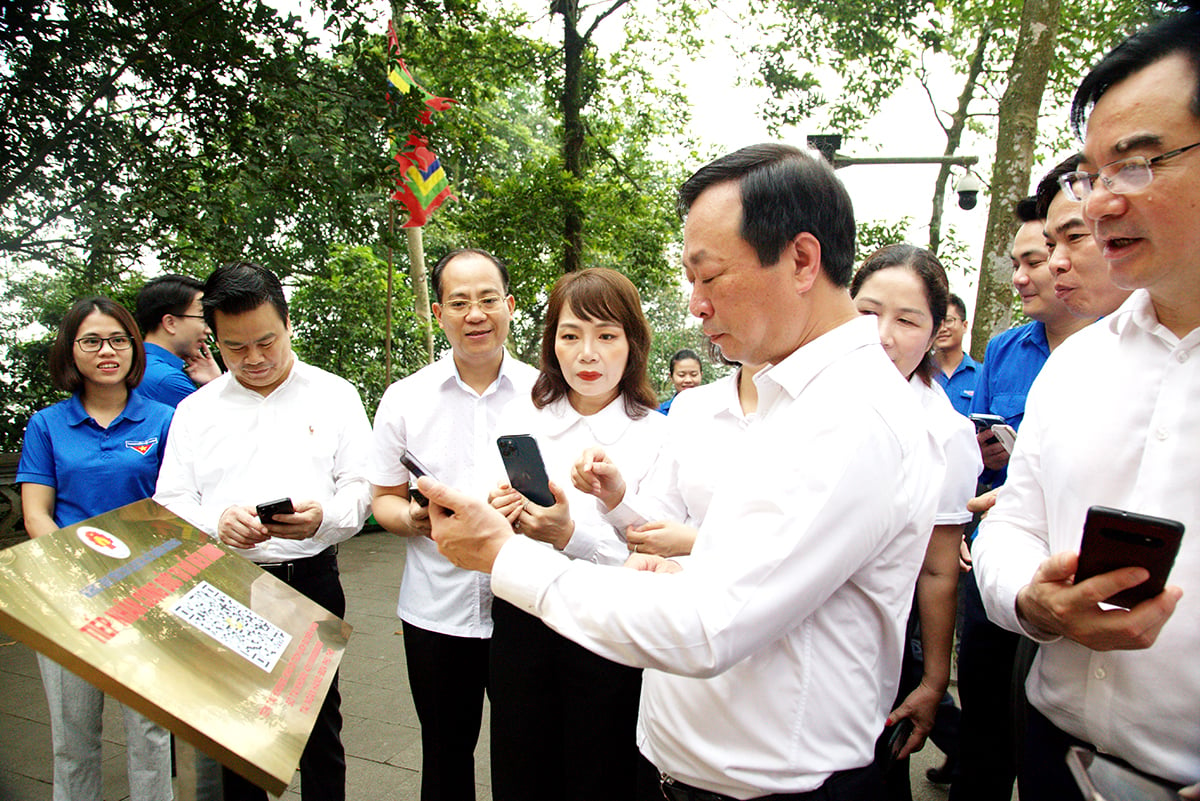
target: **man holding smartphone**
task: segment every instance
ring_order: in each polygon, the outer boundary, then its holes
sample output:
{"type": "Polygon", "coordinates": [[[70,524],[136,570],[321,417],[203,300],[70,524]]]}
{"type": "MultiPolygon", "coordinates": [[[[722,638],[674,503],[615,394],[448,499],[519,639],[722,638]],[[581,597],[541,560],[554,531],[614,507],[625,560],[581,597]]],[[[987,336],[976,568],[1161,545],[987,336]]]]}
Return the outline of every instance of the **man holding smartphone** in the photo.
{"type": "Polygon", "coordinates": [[[497,436],[514,432],[499,430],[503,411],[511,403],[528,403],[537,371],[509,355],[505,348],[515,301],[509,290],[509,272],[499,260],[482,250],[466,249],[447,253],[431,271],[436,300],[431,308],[451,347],[449,355],[388,387],[376,414],[370,476],[373,487],[373,511],[378,522],[389,531],[407,538],[405,568],[396,612],[402,621],[409,683],[422,731],[422,801],[471,801],[475,796],[474,752],[480,730],[492,631],[492,594],[486,577],[456,567],[439,553],[431,538],[428,510],[411,497],[409,482],[416,479],[400,460],[406,450],[439,479],[483,497],[505,474],[496,445],[497,436]]]}
{"type": "MultiPolygon", "coordinates": [[[[347,381],[299,361],[292,352],[287,302],[278,278],[269,270],[247,261],[218,267],[204,285],[203,310],[229,372],[204,386],[178,404],[154,499],[338,616],[345,615],[345,598],[337,571],[337,544],[359,532],[367,515],[370,488],[364,474],[370,446],[370,427],[358,393],[347,381]],[[273,513],[273,523],[259,518],[258,505],[273,513]]],[[[303,801],[339,801],[345,798],[345,758],[341,738],[340,697],[335,676],[299,762],[303,801]]],[[[232,771],[224,769],[224,801],[266,801],[265,792],[232,771]]]]}
{"type": "Polygon", "coordinates": [[[1097,749],[1176,787],[1200,782],[1200,731],[1195,714],[1200,688],[1194,657],[1200,652],[1200,596],[1195,579],[1200,573],[1200,510],[1197,506],[1198,471],[1195,450],[1200,421],[1200,234],[1194,212],[1200,205],[1200,72],[1200,16],[1189,10],[1134,33],[1091,70],[1075,95],[1071,117],[1077,133],[1085,131],[1082,163],[1061,177],[1063,191],[1082,203],[1083,218],[1105,257],[1112,282],[1134,292],[1119,309],[1063,345],[1042,371],[1029,394],[1025,418],[1004,490],[980,529],[975,550],[976,570],[988,613],[999,625],[1042,642],[1026,686],[1031,707],[1020,789],[1022,801],[1059,798],[1076,791],[1063,759],[1070,744],[1097,749]],[[1147,579],[1148,570],[1132,566],[1074,582],[1087,508],[1098,505],[1179,521],[1187,531],[1166,590],[1125,612],[1099,603],[1147,579]]]}
{"type": "Polygon", "coordinates": [[[882,349],[875,320],[859,315],[847,291],[853,266],[854,222],[849,195],[821,157],[785,145],[765,144],[745,148],[704,166],[680,189],[679,207],[685,215],[683,262],[692,290],[690,309],[728,359],[768,365],[757,377],[759,407],[734,452],[730,480],[717,487],[690,556],[675,560],[635,553],[626,568],[574,560],[514,533],[503,516],[470,493],[425,479],[434,539],[454,563],[488,573],[495,593],[601,656],[646,670],[638,723],[638,746],[645,757],[638,799],[877,798],[882,787],[873,766],[875,745],[897,692],[904,628],[946,465],[940,447],[927,432],[918,401],[882,349]],[[885,487],[892,492],[863,492],[864,487],[885,487]]]}

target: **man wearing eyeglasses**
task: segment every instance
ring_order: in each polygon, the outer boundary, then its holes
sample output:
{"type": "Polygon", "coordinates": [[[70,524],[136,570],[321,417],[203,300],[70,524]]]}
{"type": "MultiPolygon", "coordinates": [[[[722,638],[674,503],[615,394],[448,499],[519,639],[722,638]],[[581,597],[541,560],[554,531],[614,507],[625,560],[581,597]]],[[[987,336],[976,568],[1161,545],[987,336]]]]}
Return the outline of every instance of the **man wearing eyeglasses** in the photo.
{"type": "Polygon", "coordinates": [[[439,553],[431,538],[428,510],[410,494],[409,482],[417,479],[399,461],[406,449],[437,478],[485,497],[505,473],[495,441],[499,435],[521,432],[498,430],[503,411],[511,402],[528,402],[537,371],[508,354],[504,348],[516,302],[509,292],[509,272],[499,260],[480,249],[455,250],[441,259],[431,272],[436,301],[431,308],[452,349],[445,357],[390,386],[382,399],[375,418],[373,455],[369,477],[373,485],[373,512],[385,529],[407,538],[405,570],[401,581],[397,612],[402,621],[408,680],[422,731],[422,801],[469,801],[475,797],[474,752],[481,725],[484,693],[487,687],[493,596],[486,576],[457,568],[439,553]]]}
{"type": "Polygon", "coordinates": [[[1082,204],[1083,217],[1108,264],[1113,283],[1134,293],[1118,310],[1065,344],[1046,366],[1032,388],[1006,486],[982,527],[975,548],[976,571],[989,616],[1002,626],[1042,642],[1026,685],[1030,708],[1020,789],[1021,801],[1060,798],[1075,791],[1062,757],[1070,744],[1097,749],[1173,786],[1200,783],[1200,730],[1196,714],[1200,677],[1194,661],[1200,650],[1200,536],[1196,445],[1200,424],[1200,229],[1195,222],[1200,200],[1200,14],[1184,12],[1133,34],[1090,72],[1075,95],[1071,118],[1077,133],[1086,125],[1082,162],[1060,179],[1065,194],[1082,204]],[[1126,610],[1100,606],[1101,601],[1146,579],[1147,570],[1133,566],[1074,582],[1084,518],[1091,505],[1102,505],[1180,521],[1188,529],[1165,591],[1126,610]]]}
{"type": "Polygon", "coordinates": [[[151,280],[144,285],[137,295],[135,317],[143,333],[146,353],[146,373],[136,391],[146,397],[173,407],[201,386],[219,376],[222,372],[205,343],[212,333],[205,321],[202,308],[203,284],[194,278],[169,273],[151,280]]]}
{"type": "Polygon", "coordinates": [[[950,294],[947,313],[935,339],[934,346],[934,358],[938,368],[935,377],[946,393],[956,411],[965,416],[969,414],[978,371],[983,366],[962,349],[962,345],[966,329],[966,305],[958,295],[950,294]]]}

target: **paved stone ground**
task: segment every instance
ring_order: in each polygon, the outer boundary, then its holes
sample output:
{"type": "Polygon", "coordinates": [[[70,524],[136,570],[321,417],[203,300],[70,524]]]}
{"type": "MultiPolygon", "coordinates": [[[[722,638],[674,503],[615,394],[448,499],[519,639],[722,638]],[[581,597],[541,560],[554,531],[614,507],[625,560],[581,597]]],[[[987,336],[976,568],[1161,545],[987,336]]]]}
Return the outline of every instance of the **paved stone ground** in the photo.
{"type": "MultiPolygon", "coordinates": [[[[421,748],[418,724],[407,684],[399,622],[395,616],[396,595],[403,567],[404,546],[400,538],[382,532],[363,533],[343,545],[339,557],[348,605],[347,619],[355,629],[342,662],[340,676],[348,768],[348,798],[357,801],[395,801],[419,798],[421,748]]],[[[33,652],[0,632],[0,801],[48,801],[51,796],[52,757],[46,704],[33,652]]],[[[128,798],[122,723],[113,703],[105,711],[103,755],[104,801],[122,801],[128,798]]],[[[941,754],[930,744],[911,761],[915,801],[943,801],[947,790],[927,783],[924,769],[941,761],[941,754]]],[[[476,754],[477,801],[491,801],[487,718],[476,754]]],[[[300,801],[298,774],[282,801],[300,801]]]]}

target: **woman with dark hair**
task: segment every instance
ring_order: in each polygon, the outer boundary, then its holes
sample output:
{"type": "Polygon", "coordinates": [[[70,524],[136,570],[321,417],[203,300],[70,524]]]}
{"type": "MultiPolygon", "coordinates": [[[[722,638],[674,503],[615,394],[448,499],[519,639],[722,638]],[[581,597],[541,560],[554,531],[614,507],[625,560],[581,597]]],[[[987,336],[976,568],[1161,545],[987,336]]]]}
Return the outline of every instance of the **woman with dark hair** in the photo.
{"type": "Polygon", "coordinates": [[[972,424],[954,410],[940,385],[931,379],[936,368],[930,350],[945,315],[949,296],[948,282],[942,265],[930,251],[908,245],[891,245],[870,255],[851,281],[851,294],[861,315],[876,315],[883,348],[921,401],[927,425],[933,437],[941,443],[946,459],[946,470],[934,527],[918,580],[904,656],[896,708],[888,718],[889,725],[910,717],[915,729],[901,750],[902,760],[888,773],[888,799],[911,799],[907,755],[918,747],[933,728],[936,711],[948,687],[957,598],[960,546],[965,525],[972,518],[965,505],[973,496],[982,463],[972,424]],[[915,627],[919,619],[922,662],[914,652],[915,627]]]}
{"type": "MultiPolygon", "coordinates": [[[[532,391],[533,409],[505,423],[535,436],[545,462],[555,502],[552,507],[540,507],[503,483],[490,499],[519,532],[577,559],[620,566],[629,554],[617,531],[602,520],[594,500],[571,487],[569,471],[584,450],[597,447],[616,455],[634,485],[647,473],[660,447],[666,422],[659,414],[647,374],[651,335],[634,285],[614,269],[592,268],[561,277],[550,294],[543,337],[541,371],[532,391]]],[[[599,657],[547,628],[540,620],[497,598],[494,602],[490,673],[492,794],[497,801],[634,798],[638,761],[636,726],[642,672],[599,657]]]]}
{"type": "MultiPolygon", "coordinates": [[[[94,297],[78,301],[64,317],[50,355],[51,377],[56,388],[72,393],[71,397],[36,413],[27,426],[16,480],[21,487],[24,522],[31,539],[153,495],[173,409],[131,392],[143,375],[146,359],[137,326],[128,311],[108,298],[94,297]]],[[[53,791],[54,801],[98,801],[101,796],[101,718],[105,695],[92,685],[40,654],[38,658],[49,706],[54,754],[53,791]]],[[[130,794],[132,801],[162,801],[172,799],[169,732],[123,704],[130,794]]]]}
{"type": "Polygon", "coordinates": [[[668,414],[675,399],[685,390],[700,386],[703,382],[703,370],[699,357],[693,350],[685,348],[676,352],[671,358],[669,364],[669,376],[674,389],[672,397],[662,403],[658,410],[664,414],[668,414]]]}

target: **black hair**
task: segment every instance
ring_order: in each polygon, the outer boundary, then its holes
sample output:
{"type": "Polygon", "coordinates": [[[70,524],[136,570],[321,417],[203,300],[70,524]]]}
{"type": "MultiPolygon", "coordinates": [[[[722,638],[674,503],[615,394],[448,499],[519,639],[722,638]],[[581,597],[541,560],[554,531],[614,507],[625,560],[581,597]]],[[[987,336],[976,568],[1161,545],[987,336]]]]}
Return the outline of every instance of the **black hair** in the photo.
{"type": "Polygon", "coordinates": [[[117,321],[133,341],[131,367],[124,380],[127,390],[136,387],[143,377],[145,368],[145,353],[141,336],[133,316],[121,305],[106,297],[96,296],[82,299],[76,302],[64,316],[49,354],[50,371],[52,383],[57,389],[73,393],[80,391],[84,385],[84,380],[75,362],[75,340],[79,329],[86,318],[95,312],[112,317],[117,321]]]}
{"type": "Polygon", "coordinates": [[[961,297],[953,293],[949,293],[947,300],[947,312],[949,311],[949,307],[952,306],[957,310],[962,317],[964,322],[966,321],[966,308],[965,303],[961,297]]]}
{"type": "MultiPolygon", "coordinates": [[[[921,281],[930,310],[932,321],[931,336],[936,334],[945,317],[949,298],[948,280],[943,266],[931,251],[908,244],[894,244],[878,249],[867,258],[854,276],[850,290],[851,296],[855,297],[867,279],[874,273],[886,268],[903,267],[913,272],[921,281]]],[[[914,372],[927,386],[931,384],[935,368],[931,352],[927,352],[914,372]]]]}
{"type": "Polygon", "coordinates": [[[204,286],[200,281],[192,277],[175,274],[167,274],[148,281],[137,294],[134,315],[138,325],[144,334],[148,334],[160,327],[163,316],[170,314],[178,316],[186,313],[198,295],[203,292],[204,286]]]}
{"type": "Polygon", "coordinates": [[[761,263],[767,267],[777,263],[786,246],[800,233],[810,233],[820,243],[822,269],[830,281],[841,288],[848,285],[852,274],[855,245],[855,226],[852,203],[847,191],[825,160],[793,146],[769,143],[745,147],[701,167],[678,189],[677,208],[683,218],[700,194],[713,185],[731,181],[738,181],[742,203],[741,237],[754,248],[761,263]]]}
{"type": "Polygon", "coordinates": [[[241,314],[252,311],[265,303],[270,303],[276,310],[284,324],[288,322],[288,307],[279,278],[270,270],[253,262],[241,261],[228,263],[217,268],[208,278],[203,287],[204,296],[202,302],[206,322],[214,333],[218,333],[215,318],[216,311],[232,315],[241,314]]]}
{"type": "Polygon", "coordinates": [[[1044,220],[1047,216],[1049,207],[1051,203],[1061,190],[1059,179],[1062,175],[1076,171],[1084,158],[1081,153],[1075,153],[1070,156],[1051,169],[1040,181],[1037,187],[1035,195],[1037,207],[1036,213],[1038,219],[1044,220]]]}
{"type": "Polygon", "coordinates": [[[696,361],[701,367],[701,371],[703,371],[703,365],[697,353],[690,349],[684,348],[677,351],[669,360],[669,374],[673,374],[675,366],[678,362],[690,359],[696,361]]]}
{"type": "Polygon", "coordinates": [[[1017,220],[1022,224],[1030,222],[1038,222],[1043,220],[1043,217],[1038,214],[1038,206],[1036,197],[1031,196],[1022,199],[1017,202],[1014,210],[1014,214],[1017,220]]]}
{"type": "Polygon", "coordinates": [[[510,279],[508,269],[500,259],[487,251],[475,248],[463,248],[453,250],[442,257],[435,265],[430,276],[435,290],[435,298],[439,304],[442,300],[442,275],[447,265],[455,258],[464,254],[474,254],[488,259],[495,265],[502,279],[503,290],[505,295],[509,294],[510,279]]]}
{"type": "MultiPolygon", "coordinates": [[[[1082,139],[1088,113],[1110,88],[1152,64],[1176,53],[1184,55],[1192,65],[1195,78],[1200,77],[1200,11],[1190,8],[1185,11],[1162,19],[1135,32],[1110,51],[1082,80],[1074,96],[1070,113],[1070,121],[1073,132],[1082,139]]],[[[1191,91],[1190,110],[1194,116],[1200,117],[1200,80],[1194,80],[1191,91]]],[[[1179,87],[1180,91],[1186,91],[1186,87],[1179,87]]]]}

